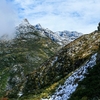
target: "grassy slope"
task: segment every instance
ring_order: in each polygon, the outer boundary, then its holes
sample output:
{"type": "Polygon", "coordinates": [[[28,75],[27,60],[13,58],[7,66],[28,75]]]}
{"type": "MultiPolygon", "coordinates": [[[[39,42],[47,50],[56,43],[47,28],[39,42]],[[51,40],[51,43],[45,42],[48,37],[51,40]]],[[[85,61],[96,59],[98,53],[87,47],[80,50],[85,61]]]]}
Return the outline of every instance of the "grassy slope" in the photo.
{"type": "Polygon", "coordinates": [[[41,98],[49,98],[49,96],[53,94],[55,91],[55,89],[60,85],[58,84],[63,85],[67,77],[68,78],[72,73],[69,74],[65,76],[65,77],[58,81],[49,86],[44,87],[46,88],[40,89],[38,90],[36,94],[31,94],[24,96],[21,97],[20,100],[41,100],[41,98]]]}
{"type": "MultiPolygon", "coordinates": [[[[37,33],[30,33],[26,35],[34,35],[36,36],[35,40],[34,38],[29,39],[31,38],[26,38],[20,37],[16,38],[11,41],[6,41],[8,42],[4,41],[5,42],[1,41],[0,44],[0,48],[1,46],[0,51],[0,97],[2,97],[4,93],[5,87],[6,87],[8,78],[12,76],[10,76],[10,71],[14,65],[16,65],[20,64],[22,67],[24,71],[24,75],[25,75],[30,72],[34,70],[36,68],[43,62],[48,58],[53,55],[59,46],[50,40],[49,38],[43,37],[38,36],[37,33]]],[[[18,73],[16,74],[21,74],[19,73],[18,73]]]]}
{"type": "MultiPolygon", "coordinates": [[[[26,84],[26,90],[29,89],[30,91],[35,88],[35,93],[32,90],[31,94],[33,92],[33,95],[31,98],[30,93],[29,93],[26,100],[27,100],[30,98],[30,100],[41,100],[37,97],[44,97],[44,95],[41,96],[41,94],[45,94],[45,97],[49,95],[50,94],[52,94],[52,90],[54,91],[58,85],[57,86],[53,84],[59,83],[57,84],[60,84],[59,81],[64,79],[68,74],[69,73],[77,68],[85,62],[91,55],[92,54],[98,51],[100,40],[100,33],[98,32],[93,32],[93,33],[82,36],[74,41],[75,42],[72,42],[60,50],[55,56],[51,58],[41,66],[41,68],[37,70],[37,73],[44,72],[42,75],[43,77],[43,81],[41,76],[41,79],[39,76],[35,78],[35,74],[34,72],[29,74],[29,77],[26,84]],[[42,90],[42,91],[40,91],[41,89],[39,88],[33,87],[36,86],[35,81],[38,82],[38,78],[40,82],[45,82],[43,83],[48,85],[46,87],[46,85],[42,87],[42,90]],[[58,59],[53,65],[52,67],[51,64],[51,63],[54,59],[56,55],[58,58],[58,59]],[[47,87],[53,87],[53,89],[52,88],[47,92],[45,92],[47,87]],[[31,80],[32,77],[35,80],[31,80]],[[61,68],[60,71],[57,69],[61,68]],[[38,93],[39,90],[40,92],[42,93],[38,93]],[[35,94],[36,97],[34,97],[35,94]],[[50,74],[47,73],[49,72],[50,74]],[[69,67],[68,65],[69,63],[69,67]],[[32,85],[33,83],[34,85],[32,85]]],[[[25,100],[25,99],[26,98],[22,97],[23,99],[21,100],[25,100]]]]}

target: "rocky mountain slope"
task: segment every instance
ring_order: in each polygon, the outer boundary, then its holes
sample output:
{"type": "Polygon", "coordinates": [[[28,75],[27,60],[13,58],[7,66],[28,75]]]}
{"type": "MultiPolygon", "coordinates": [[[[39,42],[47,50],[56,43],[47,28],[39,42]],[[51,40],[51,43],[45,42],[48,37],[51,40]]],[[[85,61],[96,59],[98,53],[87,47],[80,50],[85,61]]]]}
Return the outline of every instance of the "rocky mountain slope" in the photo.
{"type": "MultiPolygon", "coordinates": [[[[91,68],[88,69],[88,73],[85,74],[85,77],[87,78],[85,78],[81,81],[78,83],[78,87],[77,87],[75,92],[72,92],[74,93],[70,96],[69,100],[99,100],[100,98],[100,59],[99,59],[96,60],[96,64],[93,68],[89,69],[91,68]]],[[[100,52],[99,54],[97,57],[98,59],[98,56],[100,57],[100,52]]]]}
{"type": "MultiPolygon", "coordinates": [[[[77,68],[81,68],[83,67],[81,66],[87,66],[86,69],[89,65],[90,67],[95,65],[95,60],[97,64],[98,63],[99,63],[100,58],[99,54],[100,55],[99,51],[100,47],[100,31],[95,31],[90,34],[88,34],[84,35],[70,43],[64,47],[60,50],[54,55],[49,59],[43,63],[42,63],[40,67],[37,68],[30,73],[25,76],[24,80],[22,80],[20,84],[16,85],[15,84],[13,88],[10,92],[8,88],[8,90],[5,95],[11,100],[11,99],[18,98],[22,100],[40,100],[43,98],[49,98],[54,92],[59,85],[63,84],[70,75],[74,76],[74,74],[71,74],[77,69],[78,69],[79,72],[77,74],[83,75],[81,74],[84,73],[85,69],[85,67],[83,71],[77,68]],[[88,62],[88,63],[85,62],[89,61],[88,62]],[[95,56],[92,56],[93,55],[95,56]]],[[[81,78],[76,77],[75,81],[74,79],[74,84],[76,84],[76,86],[81,79],[81,78]]],[[[60,92],[61,93],[55,96],[60,96],[61,99],[64,100],[63,97],[63,91],[62,93],[60,92]]],[[[14,70],[10,73],[14,72],[16,73],[15,67],[14,70]]],[[[58,100],[53,98],[49,100],[58,100]]],[[[58,89],[58,91],[62,90],[62,88],[58,89]]],[[[16,77],[16,76],[17,75],[13,76],[16,77]]]]}
{"type": "Polygon", "coordinates": [[[63,46],[74,40],[83,35],[82,33],[79,33],[75,31],[62,31],[54,32],[46,28],[47,29],[43,28],[42,27],[40,24],[38,24],[34,26],[37,30],[41,32],[54,41],[60,45],[63,46]]]}
{"type": "MultiPolygon", "coordinates": [[[[88,100],[89,96],[81,97],[77,98],[77,90],[75,94],[73,94],[78,85],[78,83],[80,84],[78,88],[80,89],[81,84],[80,81],[81,79],[82,81],[85,76],[85,74],[89,74],[87,72],[90,68],[95,66],[99,66],[100,56],[100,31],[95,31],[89,34],[83,35],[75,40],[68,44],[58,51],[58,49],[60,46],[59,44],[63,42],[57,42],[53,39],[51,34],[56,34],[47,29],[42,31],[41,30],[42,27],[39,25],[34,26],[32,25],[25,19],[20,25],[16,27],[17,31],[16,36],[13,40],[5,41],[0,40],[0,83],[0,99],[7,100],[40,100],[44,99],[49,100],[63,100],[66,98],[70,98],[72,94],[72,98],[72,100],[76,100],[78,98],[77,100],[81,100],[81,99],[88,98],[85,100],[88,100]],[[63,90],[66,88],[68,90],[63,90]]],[[[57,34],[61,35],[63,38],[66,37],[66,31],[62,32],[58,32],[57,34]]],[[[98,97],[99,99],[99,96],[95,94],[92,98],[92,99],[98,97]]],[[[97,94],[99,94],[99,90],[97,90],[97,94]]],[[[75,34],[72,31],[73,35],[75,34]]],[[[75,36],[78,37],[78,35],[75,36]]]]}
{"type": "MultiPolygon", "coordinates": [[[[13,86],[18,86],[24,79],[26,75],[30,72],[31,72],[39,66],[40,66],[40,64],[50,57],[54,55],[54,54],[58,49],[59,45],[54,42],[49,38],[48,37],[44,37],[37,31],[35,31],[33,26],[31,26],[33,30],[31,31],[26,31],[21,29],[22,27],[28,27],[26,21],[26,23],[22,25],[17,33],[15,38],[11,40],[0,40],[0,97],[2,97],[5,92],[6,91],[10,91],[15,87],[13,86]]],[[[30,23],[29,26],[30,28],[30,23]]]]}
{"type": "MultiPolygon", "coordinates": [[[[56,91],[48,100],[67,100],[70,98],[71,100],[70,96],[76,89],[78,85],[78,82],[82,81],[85,77],[85,73],[86,75],[88,73],[88,69],[91,69],[95,64],[96,66],[96,58],[97,54],[94,54],[91,58],[91,59],[87,61],[84,65],[74,71],[71,76],[68,77],[64,83],[65,84],[61,86],[61,85],[58,87],[56,91]]],[[[43,100],[47,100],[48,99],[41,99],[43,100]]],[[[78,100],[79,100],[81,99],[76,99],[78,100]]],[[[75,99],[71,99],[74,100],[75,100],[75,99]]]]}
{"type": "MultiPolygon", "coordinates": [[[[29,23],[27,19],[24,19],[21,24],[19,24],[16,28],[16,36],[12,39],[8,39],[8,35],[3,35],[0,39],[0,83],[0,96],[1,98],[4,94],[7,95],[8,95],[10,90],[11,93],[16,86],[19,87],[22,82],[26,79],[26,75],[34,70],[35,71],[38,66],[50,57],[54,55],[54,53],[58,51],[59,47],[60,48],[62,47],[54,40],[52,39],[54,38],[53,32],[47,29],[43,29],[40,25],[36,25],[34,26],[29,23]],[[8,92],[6,92],[7,90],[8,92]]],[[[56,40],[59,41],[57,40],[61,41],[58,39],[60,38],[56,39],[57,37],[55,37],[56,40]]],[[[12,97],[14,97],[18,94],[14,93],[16,95],[12,97]]],[[[17,92],[20,90],[16,89],[18,90],[17,92]]]]}
{"type": "Polygon", "coordinates": [[[62,44],[60,45],[65,45],[69,43],[74,40],[83,35],[82,33],[79,33],[75,31],[59,31],[54,33],[58,35],[57,36],[61,39],[59,40],[58,38],[59,42],[58,43],[62,44]]]}
{"type": "Polygon", "coordinates": [[[34,26],[29,23],[27,19],[24,19],[21,24],[20,24],[16,27],[17,33],[18,35],[18,33],[22,33],[23,34],[24,33],[38,31],[39,32],[41,36],[46,37],[48,37],[55,42],[62,46],[63,46],[74,40],[79,37],[83,35],[82,33],[79,33],[75,31],[70,32],[68,31],[62,31],[54,32],[46,28],[46,29],[41,26],[40,24],[34,25],[34,26]]]}

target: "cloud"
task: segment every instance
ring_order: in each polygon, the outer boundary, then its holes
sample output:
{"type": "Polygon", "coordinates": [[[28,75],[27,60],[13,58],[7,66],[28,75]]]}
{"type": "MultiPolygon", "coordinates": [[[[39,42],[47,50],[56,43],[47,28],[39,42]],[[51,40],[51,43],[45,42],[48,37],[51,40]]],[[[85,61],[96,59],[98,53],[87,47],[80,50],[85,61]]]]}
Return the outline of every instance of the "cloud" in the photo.
{"type": "Polygon", "coordinates": [[[0,3],[0,36],[5,35],[3,34],[7,34],[12,35],[12,34],[14,30],[15,24],[17,23],[18,19],[16,12],[14,11],[12,5],[8,4],[10,3],[5,0],[1,0],[0,3]]]}
{"type": "Polygon", "coordinates": [[[27,18],[31,24],[35,24],[40,23],[43,27],[48,28],[54,31],[65,30],[73,30],[78,31],[84,33],[89,33],[95,30],[99,21],[100,21],[100,12],[99,14],[100,9],[99,4],[100,6],[100,1],[98,0],[55,0],[57,1],[51,0],[8,0],[14,7],[14,9],[17,13],[20,19],[27,18]]]}

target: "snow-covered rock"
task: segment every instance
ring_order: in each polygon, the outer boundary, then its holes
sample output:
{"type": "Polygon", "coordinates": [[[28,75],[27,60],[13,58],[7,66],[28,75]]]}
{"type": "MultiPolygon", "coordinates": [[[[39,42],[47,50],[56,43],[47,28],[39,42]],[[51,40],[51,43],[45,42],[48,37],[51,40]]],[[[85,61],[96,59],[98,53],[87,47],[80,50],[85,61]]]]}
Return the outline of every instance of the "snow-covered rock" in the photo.
{"type": "Polygon", "coordinates": [[[22,24],[19,24],[16,28],[16,33],[23,33],[34,32],[35,31],[35,27],[29,23],[27,19],[25,19],[20,23],[22,24]]]}
{"type": "Polygon", "coordinates": [[[36,24],[34,27],[39,30],[43,29],[41,28],[43,27],[39,24],[36,24]]]}
{"type": "Polygon", "coordinates": [[[88,73],[87,72],[87,69],[90,68],[92,68],[95,64],[96,66],[96,58],[97,54],[94,54],[89,61],[88,61],[82,66],[78,69],[65,81],[64,85],[58,87],[58,88],[54,94],[49,98],[51,99],[41,99],[44,100],[68,100],[73,92],[75,91],[78,85],[78,82],[83,80],[84,78],[84,74],[88,73]]]}
{"type": "Polygon", "coordinates": [[[82,33],[79,33],[75,31],[59,31],[54,33],[59,37],[57,37],[61,42],[64,46],[65,45],[74,40],[82,35],[82,33]]]}
{"type": "Polygon", "coordinates": [[[60,45],[64,46],[65,45],[74,40],[82,35],[82,33],[79,33],[75,31],[70,31],[72,32],[68,31],[62,31],[54,32],[48,29],[49,28],[44,29],[46,28],[41,28],[43,27],[39,24],[38,24],[34,26],[36,27],[35,28],[46,35],[48,37],[60,45]]]}
{"type": "Polygon", "coordinates": [[[47,28],[43,28],[40,24],[34,25],[34,26],[29,23],[27,19],[24,19],[21,24],[19,24],[16,28],[16,32],[17,34],[21,33],[21,34],[30,32],[34,32],[35,31],[39,32],[39,35],[43,37],[48,37],[52,40],[60,45],[64,46],[65,45],[74,40],[82,35],[82,33],[79,33],[75,31],[70,32],[68,31],[62,31],[54,32],[50,30],[47,28]]]}

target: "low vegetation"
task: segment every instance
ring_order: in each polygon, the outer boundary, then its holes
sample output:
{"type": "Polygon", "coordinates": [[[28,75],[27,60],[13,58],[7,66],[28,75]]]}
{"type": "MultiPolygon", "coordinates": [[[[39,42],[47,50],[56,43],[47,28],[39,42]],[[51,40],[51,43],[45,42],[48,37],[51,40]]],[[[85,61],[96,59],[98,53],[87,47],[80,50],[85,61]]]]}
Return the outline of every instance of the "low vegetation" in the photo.
{"type": "MultiPolygon", "coordinates": [[[[39,90],[44,89],[48,86],[50,86],[55,83],[62,79],[67,75],[73,71],[77,68],[78,68],[83,64],[84,64],[86,60],[90,58],[90,56],[96,52],[98,52],[99,47],[100,43],[100,36],[99,32],[92,32],[94,33],[84,35],[77,39],[75,41],[70,43],[64,47],[52,57],[45,62],[37,69],[31,73],[27,75],[26,83],[24,85],[23,91],[24,95],[22,96],[27,95],[29,95],[31,92],[34,96],[34,94],[40,94],[36,92],[39,90]],[[32,85],[33,84],[35,85],[32,85]]],[[[57,87],[54,87],[54,91],[56,88],[57,87]]]]}
{"type": "Polygon", "coordinates": [[[20,84],[18,82],[19,80],[21,83],[21,79],[23,81],[26,75],[30,72],[31,72],[37,68],[43,62],[50,57],[56,52],[59,45],[55,43],[47,37],[41,37],[38,32],[33,32],[35,33],[21,34],[17,34],[16,36],[13,40],[5,41],[0,40],[0,97],[4,96],[2,95],[7,95],[8,91],[7,93],[4,92],[11,90],[11,88],[14,88],[14,85],[20,84]],[[15,70],[17,71],[15,73],[11,73],[15,70]],[[12,82],[13,80],[17,80],[16,81],[12,82]],[[11,69],[13,71],[11,72],[11,69]],[[13,86],[12,84],[13,83],[13,86]]]}
{"type": "MultiPolygon", "coordinates": [[[[39,100],[42,98],[48,97],[54,93],[55,89],[61,84],[63,84],[65,80],[68,76],[69,75],[83,64],[89,59],[92,54],[99,51],[100,45],[100,32],[96,31],[92,33],[84,35],[62,48],[61,50],[57,51],[57,49],[59,46],[46,37],[37,36],[37,34],[31,33],[19,36],[15,39],[9,43],[9,47],[8,43],[4,43],[4,44],[3,46],[2,44],[0,61],[2,62],[0,68],[1,68],[0,72],[2,77],[6,77],[0,79],[2,85],[4,81],[4,86],[2,86],[2,90],[0,94],[1,96],[4,95],[8,97],[11,100],[18,98],[22,100],[39,100]],[[18,93],[21,91],[23,95],[19,98],[18,93]],[[35,38],[32,39],[30,35],[31,35],[35,38]],[[8,86],[8,90],[4,91],[6,87],[6,90],[8,86]],[[10,72],[7,75],[6,72],[10,72]],[[5,73],[2,73],[3,70],[5,73]],[[4,70],[5,68],[6,70],[5,72],[4,70]]],[[[75,100],[84,100],[88,100],[89,96],[85,95],[85,97],[80,97],[77,99],[77,95],[75,100]]],[[[88,82],[90,81],[85,80],[88,82]]],[[[75,99],[70,99],[73,100],[75,99]]]]}

